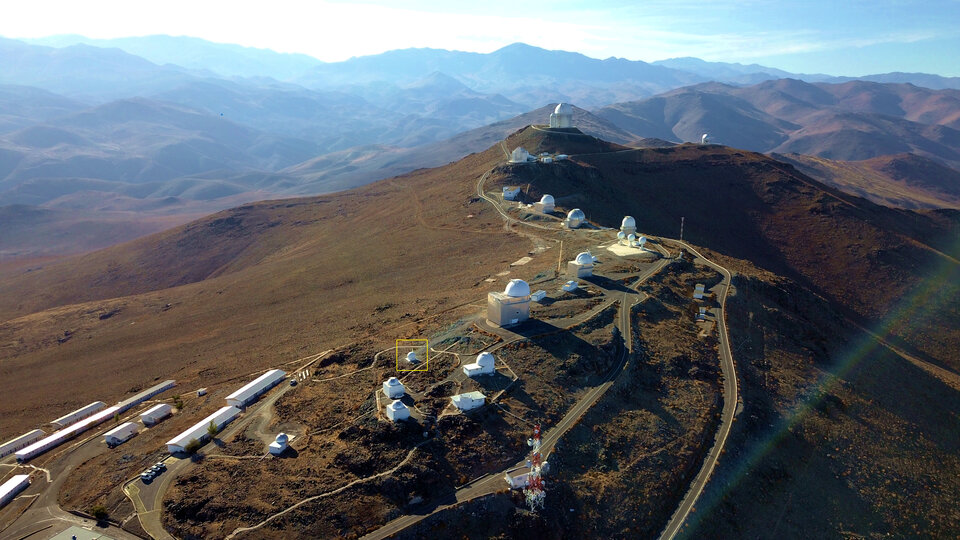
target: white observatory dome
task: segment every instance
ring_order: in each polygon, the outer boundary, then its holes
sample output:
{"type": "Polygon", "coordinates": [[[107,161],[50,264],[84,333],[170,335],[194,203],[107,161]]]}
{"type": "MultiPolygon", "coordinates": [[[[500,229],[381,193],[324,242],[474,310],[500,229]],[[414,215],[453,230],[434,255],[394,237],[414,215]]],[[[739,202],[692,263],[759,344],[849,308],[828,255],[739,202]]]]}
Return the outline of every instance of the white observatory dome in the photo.
{"type": "Polygon", "coordinates": [[[622,231],[620,231],[619,233],[618,231],[617,238],[621,240],[622,240],[626,238],[626,234],[622,231]]]}
{"type": "Polygon", "coordinates": [[[635,219],[631,216],[625,216],[622,221],[621,228],[636,228],[636,223],[635,219]]]}
{"type": "Polygon", "coordinates": [[[551,206],[555,204],[555,201],[553,196],[549,194],[544,194],[540,200],[540,204],[541,203],[545,205],[551,205],[551,206]]]}
{"type": "Polygon", "coordinates": [[[644,244],[648,241],[646,237],[644,236],[640,236],[638,241],[639,241],[640,244],[644,244]]]}
{"type": "Polygon", "coordinates": [[[575,262],[581,265],[590,264],[594,263],[592,255],[588,252],[582,252],[577,255],[575,262]]]}
{"type": "Polygon", "coordinates": [[[573,115],[573,110],[571,105],[567,103],[559,103],[555,109],[554,114],[561,115],[573,115]]]}
{"type": "Polygon", "coordinates": [[[578,208],[575,208],[568,213],[567,219],[570,227],[579,227],[585,220],[585,216],[582,210],[578,208]]]}
{"type": "Polygon", "coordinates": [[[278,444],[282,445],[286,445],[287,444],[289,439],[288,435],[284,433],[281,433],[276,436],[275,442],[278,444]]]}
{"type": "MultiPolygon", "coordinates": [[[[406,356],[406,360],[411,363],[415,363],[419,361],[414,351],[409,351],[406,356]]],[[[396,377],[391,377],[390,381],[394,380],[395,378],[396,377]]]]}
{"type": "Polygon", "coordinates": [[[495,365],[495,357],[489,352],[484,351],[479,354],[476,359],[476,364],[483,366],[491,366],[495,365]]]}
{"type": "Polygon", "coordinates": [[[636,236],[635,234],[631,234],[627,237],[630,242],[632,242],[636,240],[636,236]]]}
{"type": "Polygon", "coordinates": [[[512,279],[507,285],[504,291],[504,295],[515,298],[529,296],[531,293],[528,283],[521,279],[512,279]]]}

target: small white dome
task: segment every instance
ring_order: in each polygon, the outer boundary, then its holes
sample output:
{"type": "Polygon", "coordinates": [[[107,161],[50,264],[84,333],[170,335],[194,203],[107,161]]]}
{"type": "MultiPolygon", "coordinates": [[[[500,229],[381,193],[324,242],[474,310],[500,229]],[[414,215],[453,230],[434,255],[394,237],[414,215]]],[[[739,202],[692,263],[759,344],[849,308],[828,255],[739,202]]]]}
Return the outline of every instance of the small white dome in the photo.
{"type": "Polygon", "coordinates": [[[621,228],[636,228],[636,223],[635,219],[631,216],[625,216],[622,221],[621,228]]]}
{"type": "MultiPolygon", "coordinates": [[[[390,386],[395,386],[403,384],[395,377],[391,377],[387,380],[387,384],[390,386]]],[[[409,354],[408,357],[409,359],[409,354]]]]}
{"type": "Polygon", "coordinates": [[[639,238],[639,242],[640,244],[644,244],[648,241],[646,237],[644,236],[640,236],[639,238]]]}
{"type": "Polygon", "coordinates": [[[594,262],[592,255],[588,252],[580,252],[575,259],[575,262],[580,265],[591,264],[594,262]]]}
{"type": "Polygon", "coordinates": [[[510,297],[521,297],[530,296],[531,292],[529,285],[523,279],[512,279],[507,285],[504,291],[504,294],[510,297]]]}
{"type": "Polygon", "coordinates": [[[562,114],[569,115],[573,115],[573,110],[571,105],[567,103],[559,103],[555,109],[554,113],[558,115],[562,114]]]}
{"type": "Polygon", "coordinates": [[[495,363],[495,357],[489,352],[484,351],[479,354],[476,359],[476,363],[481,366],[493,366],[495,363]]]}
{"type": "MultiPolygon", "coordinates": [[[[415,351],[411,351],[407,353],[406,358],[407,361],[412,363],[414,362],[418,362],[419,360],[416,355],[415,351]]],[[[391,378],[391,380],[395,379],[396,378],[391,378]]]]}
{"type": "Polygon", "coordinates": [[[555,201],[553,196],[549,194],[544,194],[546,195],[543,195],[540,201],[543,204],[550,205],[554,205],[555,201]]]}
{"type": "Polygon", "coordinates": [[[581,209],[575,208],[569,212],[567,218],[571,220],[577,220],[582,221],[585,219],[585,215],[581,209]]]}
{"type": "Polygon", "coordinates": [[[275,442],[281,445],[283,445],[287,444],[289,439],[287,434],[283,433],[281,433],[276,436],[275,442]]]}
{"type": "Polygon", "coordinates": [[[630,242],[635,241],[637,237],[636,236],[635,234],[631,234],[627,237],[630,242]]]}
{"type": "Polygon", "coordinates": [[[621,240],[626,238],[626,234],[622,231],[619,231],[617,235],[618,239],[622,239],[621,240]]]}
{"type": "Polygon", "coordinates": [[[408,408],[402,401],[398,400],[395,400],[388,405],[388,406],[391,410],[396,411],[398,411],[403,410],[408,408]]]}

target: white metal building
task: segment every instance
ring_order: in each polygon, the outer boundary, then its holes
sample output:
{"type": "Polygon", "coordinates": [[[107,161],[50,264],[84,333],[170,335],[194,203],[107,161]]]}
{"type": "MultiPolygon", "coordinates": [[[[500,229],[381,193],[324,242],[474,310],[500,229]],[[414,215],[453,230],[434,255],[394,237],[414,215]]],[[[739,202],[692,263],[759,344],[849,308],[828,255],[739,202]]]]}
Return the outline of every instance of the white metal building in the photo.
{"type": "Polygon", "coordinates": [[[485,397],[480,391],[474,391],[452,396],[451,399],[452,403],[461,411],[468,411],[482,406],[485,402],[485,397]]]}
{"type": "Polygon", "coordinates": [[[520,186],[503,186],[502,191],[503,199],[512,201],[516,199],[520,192],[520,186]]]}
{"type": "Polygon", "coordinates": [[[519,489],[526,488],[528,484],[528,479],[530,471],[530,467],[522,467],[505,473],[505,479],[511,489],[519,489]]]}
{"type": "Polygon", "coordinates": [[[232,406],[241,408],[254,401],[261,395],[281,382],[285,377],[286,373],[278,369],[273,369],[268,371],[259,377],[250,382],[226,397],[226,402],[232,406]]]}
{"type": "Polygon", "coordinates": [[[32,431],[0,444],[0,458],[1,458],[25,447],[35,442],[44,436],[45,432],[40,429],[34,429],[32,431]]]}
{"type": "Polygon", "coordinates": [[[402,397],[405,393],[405,388],[401,381],[395,377],[391,377],[383,383],[383,391],[386,396],[391,399],[396,399],[402,397]]]}
{"type": "Polygon", "coordinates": [[[409,408],[399,400],[395,400],[388,404],[385,410],[386,415],[391,421],[395,422],[408,419],[410,416],[409,408]]]}
{"type": "Polygon", "coordinates": [[[463,366],[463,372],[469,377],[480,375],[493,374],[495,373],[495,356],[489,352],[485,351],[478,355],[474,363],[468,364],[463,366]]]}
{"type": "Polygon", "coordinates": [[[581,209],[575,208],[570,211],[567,216],[566,220],[564,221],[564,225],[571,229],[580,227],[586,220],[585,215],[581,209]]]}
{"type": "Polygon", "coordinates": [[[572,280],[568,280],[561,288],[562,290],[568,292],[572,292],[578,289],[578,285],[576,281],[572,280]]]}
{"type": "Polygon", "coordinates": [[[185,448],[193,439],[204,443],[209,437],[208,428],[212,422],[218,430],[222,430],[222,428],[238,417],[241,411],[238,407],[232,406],[226,406],[213,413],[176,437],[167,442],[168,451],[172,453],[185,452],[185,448]]]}
{"type": "Polygon", "coordinates": [[[140,414],[140,418],[145,426],[150,426],[159,422],[172,414],[172,406],[168,404],[159,404],[140,414]]]}
{"type": "Polygon", "coordinates": [[[119,411],[119,406],[113,406],[98,412],[89,417],[56,432],[20,450],[15,453],[17,460],[21,462],[26,461],[55,447],[83,432],[97,425],[114,417],[119,411]]]}
{"type": "Polygon", "coordinates": [[[620,229],[623,233],[628,235],[636,233],[637,228],[635,219],[631,216],[625,216],[622,221],[620,229]]]}
{"type": "Polygon", "coordinates": [[[283,453],[288,447],[289,437],[284,433],[279,433],[276,437],[274,442],[270,443],[268,447],[270,454],[275,455],[279,455],[283,453]]]}
{"type": "Polygon", "coordinates": [[[705,284],[696,284],[693,296],[694,299],[702,299],[705,294],[705,284]]]}
{"type": "Polygon", "coordinates": [[[503,293],[497,292],[488,292],[488,307],[487,320],[492,324],[503,327],[521,323],[529,318],[530,300],[531,293],[529,285],[522,279],[512,279],[507,285],[503,293]]]}
{"type": "Polygon", "coordinates": [[[539,202],[534,203],[534,208],[541,213],[549,213],[554,211],[555,207],[555,199],[552,195],[548,194],[544,194],[541,198],[539,202]]]}
{"type": "Polygon", "coordinates": [[[77,422],[92,415],[96,412],[107,406],[103,401],[96,401],[59,418],[51,422],[53,424],[60,428],[62,428],[77,422]]]}
{"type": "Polygon", "coordinates": [[[138,432],[137,424],[130,422],[126,422],[104,433],[104,440],[107,445],[111,447],[121,444],[129,439],[138,432]]]}
{"type": "Polygon", "coordinates": [[[132,397],[122,401],[117,404],[120,408],[121,413],[163,392],[176,386],[175,381],[173,380],[167,380],[140,392],[132,397]]]}
{"type": "Polygon", "coordinates": [[[594,264],[594,257],[588,252],[581,252],[574,260],[568,262],[567,273],[568,276],[574,278],[591,277],[592,275],[594,264]]]}
{"type": "Polygon", "coordinates": [[[30,485],[29,476],[30,475],[23,474],[19,475],[15,475],[1,485],[0,486],[0,509],[11,501],[22,491],[30,485]]]}
{"type": "Polygon", "coordinates": [[[542,290],[538,290],[538,291],[532,293],[531,296],[531,300],[535,302],[540,302],[544,299],[546,295],[546,291],[542,290]]]}
{"type": "Polygon", "coordinates": [[[571,105],[566,103],[559,103],[549,118],[549,126],[552,128],[568,128],[573,127],[573,109],[571,105]]]}
{"type": "Polygon", "coordinates": [[[516,147],[511,153],[509,161],[511,163],[525,163],[529,160],[530,156],[529,152],[525,149],[521,147],[516,147]]]}

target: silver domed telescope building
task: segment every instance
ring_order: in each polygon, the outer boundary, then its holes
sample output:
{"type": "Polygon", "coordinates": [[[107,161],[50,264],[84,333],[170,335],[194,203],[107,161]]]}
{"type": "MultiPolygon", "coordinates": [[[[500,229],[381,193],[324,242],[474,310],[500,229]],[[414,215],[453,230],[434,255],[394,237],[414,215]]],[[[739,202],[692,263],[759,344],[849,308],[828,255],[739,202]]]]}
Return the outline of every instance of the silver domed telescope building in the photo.
{"type": "Polygon", "coordinates": [[[573,260],[568,262],[567,271],[568,277],[577,278],[591,277],[593,272],[594,262],[593,256],[588,252],[582,252],[573,260]]]}
{"type": "Polygon", "coordinates": [[[489,323],[502,327],[510,326],[521,323],[529,318],[531,295],[530,286],[522,279],[512,279],[507,285],[503,292],[488,292],[488,304],[487,319],[489,323]]]}
{"type": "Polygon", "coordinates": [[[571,105],[567,103],[559,103],[549,118],[549,128],[573,128],[573,109],[571,105]]]}
{"type": "Polygon", "coordinates": [[[568,213],[567,217],[564,221],[565,226],[571,229],[579,228],[586,220],[585,215],[581,209],[575,208],[568,213]]]}

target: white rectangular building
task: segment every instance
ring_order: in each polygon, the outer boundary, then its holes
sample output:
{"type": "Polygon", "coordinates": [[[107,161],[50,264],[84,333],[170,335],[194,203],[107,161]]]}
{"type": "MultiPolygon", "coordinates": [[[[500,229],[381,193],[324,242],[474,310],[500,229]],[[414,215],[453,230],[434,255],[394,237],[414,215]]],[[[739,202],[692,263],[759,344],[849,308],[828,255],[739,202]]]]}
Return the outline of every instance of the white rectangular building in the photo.
{"type": "Polygon", "coordinates": [[[59,418],[51,422],[53,424],[60,428],[65,427],[88,417],[107,406],[103,401],[96,401],[59,418]]]}
{"type": "Polygon", "coordinates": [[[119,406],[113,406],[96,413],[94,415],[68,427],[60,430],[20,450],[15,453],[17,460],[21,462],[26,461],[55,447],[85,431],[114,417],[119,411],[119,406]]]}
{"type": "Polygon", "coordinates": [[[453,403],[459,410],[464,411],[471,410],[482,406],[485,402],[485,397],[480,391],[474,391],[452,396],[451,399],[453,403]]]}
{"type": "Polygon", "coordinates": [[[137,424],[130,422],[126,422],[108,431],[104,435],[104,439],[106,444],[111,447],[116,446],[126,441],[138,432],[137,424]]]}
{"type": "Polygon", "coordinates": [[[281,382],[285,377],[286,373],[278,369],[273,369],[268,371],[259,377],[250,382],[226,397],[226,401],[229,405],[241,408],[254,401],[261,395],[281,382]]]}
{"type": "Polygon", "coordinates": [[[11,501],[22,491],[28,487],[30,483],[29,479],[29,475],[23,474],[19,475],[15,475],[1,485],[0,486],[0,509],[11,501]]]}
{"type": "Polygon", "coordinates": [[[140,414],[140,418],[145,426],[151,426],[159,422],[172,414],[172,406],[168,404],[159,404],[140,414]]]}
{"type": "Polygon", "coordinates": [[[175,381],[173,380],[167,380],[142,391],[132,397],[118,403],[121,413],[163,392],[176,386],[175,381]]]}
{"type": "Polygon", "coordinates": [[[25,447],[33,443],[41,438],[46,434],[42,429],[34,429],[32,431],[0,444],[0,458],[1,458],[25,447]]]}
{"type": "Polygon", "coordinates": [[[526,488],[529,482],[530,467],[522,467],[520,468],[506,472],[504,477],[511,489],[521,489],[526,488]]]}
{"type": "Polygon", "coordinates": [[[172,453],[185,452],[187,447],[193,439],[204,443],[209,437],[208,428],[212,422],[218,431],[235,419],[240,415],[240,409],[234,406],[225,406],[199,422],[173,439],[167,442],[168,451],[172,453]]]}

